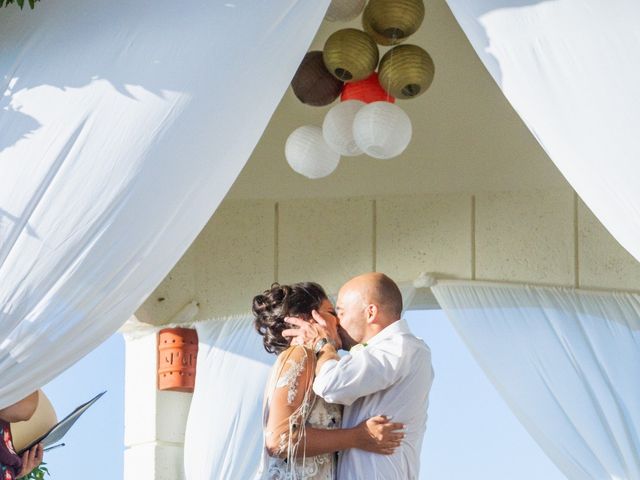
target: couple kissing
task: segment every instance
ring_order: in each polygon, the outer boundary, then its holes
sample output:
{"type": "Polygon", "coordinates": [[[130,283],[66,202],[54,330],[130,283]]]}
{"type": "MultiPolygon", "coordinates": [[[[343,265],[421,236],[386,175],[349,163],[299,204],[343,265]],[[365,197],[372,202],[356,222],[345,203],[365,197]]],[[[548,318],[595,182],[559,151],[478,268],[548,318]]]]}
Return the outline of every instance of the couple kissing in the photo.
{"type": "Polygon", "coordinates": [[[396,283],[383,273],[368,273],[351,279],[340,288],[335,307],[321,286],[311,282],[283,285],[276,284],[253,299],[254,324],[268,352],[277,355],[264,396],[263,419],[264,446],[256,480],[351,480],[360,479],[411,480],[419,478],[421,444],[426,429],[428,397],[433,379],[430,350],[424,342],[413,335],[402,316],[403,306],[402,295],[396,283]],[[341,356],[338,351],[342,349],[349,352],[341,356]]]}

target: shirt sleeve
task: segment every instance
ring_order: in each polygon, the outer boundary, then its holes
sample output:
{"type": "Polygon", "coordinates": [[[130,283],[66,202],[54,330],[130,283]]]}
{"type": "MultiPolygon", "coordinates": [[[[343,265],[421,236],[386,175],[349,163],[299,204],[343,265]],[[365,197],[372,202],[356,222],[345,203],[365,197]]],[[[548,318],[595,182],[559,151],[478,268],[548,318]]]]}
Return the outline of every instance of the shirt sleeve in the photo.
{"type": "Polygon", "coordinates": [[[323,364],[313,384],[313,391],[328,402],[349,406],[357,399],[388,388],[404,376],[406,368],[402,359],[402,340],[398,340],[368,347],[353,354],[347,354],[339,360],[329,360],[323,364]]]}

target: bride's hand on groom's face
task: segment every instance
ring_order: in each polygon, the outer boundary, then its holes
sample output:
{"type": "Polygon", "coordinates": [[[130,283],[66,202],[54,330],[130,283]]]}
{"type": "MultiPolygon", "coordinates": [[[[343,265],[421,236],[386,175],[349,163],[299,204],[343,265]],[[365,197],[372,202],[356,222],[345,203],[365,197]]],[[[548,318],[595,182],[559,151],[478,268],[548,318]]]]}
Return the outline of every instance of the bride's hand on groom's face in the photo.
{"type": "Polygon", "coordinates": [[[287,338],[291,338],[291,345],[305,345],[311,347],[321,338],[329,338],[337,350],[341,345],[341,340],[337,330],[337,322],[336,317],[325,319],[322,314],[316,310],[312,310],[312,320],[306,321],[297,317],[286,317],[285,322],[298,328],[293,328],[285,330],[281,333],[287,338]]]}
{"type": "Polygon", "coordinates": [[[312,347],[318,339],[329,336],[325,327],[318,323],[313,323],[301,319],[297,317],[286,317],[284,321],[296,328],[287,329],[282,332],[283,336],[291,339],[291,345],[304,345],[312,347]]]}
{"type": "Polygon", "coordinates": [[[312,311],[313,320],[324,329],[324,336],[329,339],[336,350],[342,348],[342,340],[338,331],[338,321],[336,315],[326,314],[326,318],[317,309],[312,311]]]}

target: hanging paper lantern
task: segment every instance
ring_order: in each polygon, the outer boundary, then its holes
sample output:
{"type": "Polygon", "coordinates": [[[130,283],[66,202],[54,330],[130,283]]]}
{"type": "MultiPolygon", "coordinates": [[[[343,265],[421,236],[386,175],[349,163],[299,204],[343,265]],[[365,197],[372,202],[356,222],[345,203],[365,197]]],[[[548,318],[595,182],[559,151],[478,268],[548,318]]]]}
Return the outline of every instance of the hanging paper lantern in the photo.
{"type": "Polygon", "coordinates": [[[378,47],[368,34],[360,30],[350,28],[340,30],[332,34],[326,41],[323,52],[323,57],[326,68],[338,79],[347,82],[361,80],[368,77],[375,69],[378,63],[379,57],[378,47]]]}
{"type": "Polygon", "coordinates": [[[322,51],[310,51],[305,56],[292,80],[291,85],[294,93],[301,102],[313,106],[324,106],[333,102],[340,94],[343,87],[343,83],[332,75],[327,69],[324,64],[322,51]]]}
{"type": "Polygon", "coordinates": [[[363,80],[348,83],[344,86],[341,97],[342,102],[349,100],[359,100],[365,103],[371,103],[377,101],[387,101],[393,103],[395,102],[395,98],[388,94],[382,87],[379,81],[378,74],[374,72],[372,75],[363,80]]]}
{"type": "Polygon", "coordinates": [[[337,167],[340,159],[340,155],[331,149],[324,140],[322,134],[322,128],[315,126],[302,126],[293,131],[288,138],[285,145],[285,156],[292,169],[303,176],[313,179],[321,178],[326,176],[333,172],[337,167]]]}
{"type": "Polygon", "coordinates": [[[403,41],[417,30],[420,26],[424,18],[425,12],[424,4],[422,0],[370,0],[364,11],[362,20],[364,30],[371,34],[376,42],[383,45],[394,45],[403,41]]]}
{"type": "Polygon", "coordinates": [[[412,136],[412,126],[408,115],[397,105],[387,102],[375,102],[362,107],[356,115],[353,126],[353,134],[357,145],[363,152],[372,157],[380,159],[389,159],[401,154],[409,144],[412,136]]]}
{"type": "Polygon", "coordinates": [[[363,15],[362,25],[364,30],[378,45],[387,46],[397,45],[406,39],[407,37],[399,39],[390,39],[383,36],[374,31],[370,24],[363,15]]]}
{"type": "Polygon", "coordinates": [[[382,58],[379,69],[379,80],[389,93],[398,98],[405,99],[414,98],[422,94],[429,88],[433,81],[435,72],[435,65],[430,55],[423,48],[413,45],[400,45],[389,50],[382,58]]]}
{"type": "Polygon", "coordinates": [[[357,112],[366,104],[357,100],[349,100],[338,104],[331,108],[325,117],[323,124],[322,131],[325,142],[336,152],[345,156],[356,156],[363,153],[361,149],[357,147],[353,134],[353,123],[357,112]]]}
{"type": "Polygon", "coordinates": [[[331,22],[337,21],[344,22],[349,21],[357,17],[362,11],[367,0],[332,0],[324,19],[331,22]]]}

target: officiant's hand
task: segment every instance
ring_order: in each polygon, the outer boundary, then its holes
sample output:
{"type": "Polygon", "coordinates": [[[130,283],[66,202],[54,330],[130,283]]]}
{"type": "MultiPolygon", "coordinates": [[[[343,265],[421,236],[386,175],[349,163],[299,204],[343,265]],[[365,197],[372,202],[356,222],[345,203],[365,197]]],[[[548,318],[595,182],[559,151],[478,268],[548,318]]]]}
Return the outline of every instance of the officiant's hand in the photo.
{"type": "Polygon", "coordinates": [[[40,465],[43,459],[43,448],[42,444],[38,444],[22,454],[22,468],[17,477],[18,479],[27,475],[33,470],[40,465]]]}

